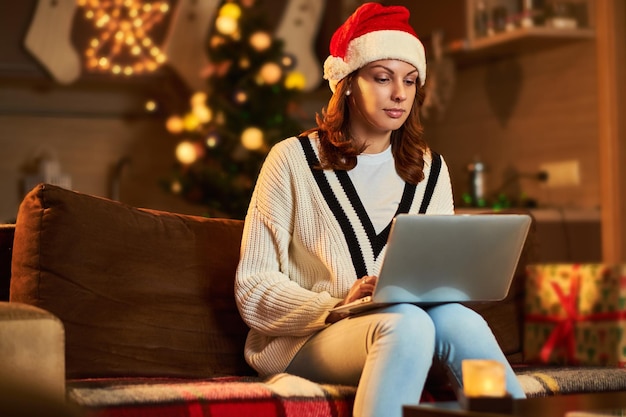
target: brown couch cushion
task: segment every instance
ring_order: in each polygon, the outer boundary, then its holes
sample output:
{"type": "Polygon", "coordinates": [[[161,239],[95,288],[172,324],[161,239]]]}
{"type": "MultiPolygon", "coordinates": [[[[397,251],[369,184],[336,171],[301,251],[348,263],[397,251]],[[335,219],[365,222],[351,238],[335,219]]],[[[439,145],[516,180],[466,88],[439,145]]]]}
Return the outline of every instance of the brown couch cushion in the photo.
{"type": "Polygon", "coordinates": [[[11,264],[13,240],[15,228],[15,226],[11,224],[0,224],[0,301],[9,301],[9,294],[11,270],[11,264]]]}
{"type": "Polygon", "coordinates": [[[66,361],[68,378],[115,376],[214,376],[252,373],[243,359],[243,346],[247,330],[236,309],[233,292],[234,273],[238,260],[243,221],[212,219],[136,208],[106,199],[70,191],[51,185],[39,185],[26,196],[18,210],[12,265],[11,300],[31,304],[52,312],[62,320],[66,329],[66,361]]]}

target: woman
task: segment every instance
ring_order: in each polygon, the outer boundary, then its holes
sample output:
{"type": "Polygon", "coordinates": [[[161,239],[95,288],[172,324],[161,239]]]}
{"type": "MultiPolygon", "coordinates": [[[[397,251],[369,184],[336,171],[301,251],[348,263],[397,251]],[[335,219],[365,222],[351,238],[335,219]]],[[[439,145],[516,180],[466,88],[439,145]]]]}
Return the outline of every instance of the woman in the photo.
{"type": "Polygon", "coordinates": [[[354,408],[354,416],[401,416],[403,404],[418,404],[433,360],[445,365],[455,382],[461,384],[461,361],[466,358],[492,358],[506,364],[508,390],[515,398],[525,396],[486,322],[476,313],[456,303],[424,309],[410,304],[398,304],[346,319],[328,310],[373,292],[392,218],[399,213],[454,214],[449,174],[444,160],[429,149],[423,138],[418,113],[422,103],[426,67],[424,49],[408,22],[407,8],[368,3],[360,7],[334,34],[323,70],[333,93],[326,110],[317,119],[318,127],[275,145],[262,168],[247,214],[235,289],[239,311],[250,328],[245,350],[247,362],[262,375],[287,372],[319,382],[358,385],[354,408]]]}

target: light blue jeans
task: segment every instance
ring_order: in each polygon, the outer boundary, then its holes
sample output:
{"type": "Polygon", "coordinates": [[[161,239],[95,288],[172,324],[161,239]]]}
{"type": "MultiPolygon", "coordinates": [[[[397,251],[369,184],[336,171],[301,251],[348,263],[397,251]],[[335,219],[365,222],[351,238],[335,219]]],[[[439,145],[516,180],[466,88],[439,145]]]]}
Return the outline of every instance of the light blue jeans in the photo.
{"type": "Polygon", "coordinates": [[[459,304],[445,304],[425,309],[409,304],[397,304],[336,322],[313,336],[301,349],[285,372],[323,383],[358,385],[353,412],[354,417],[401,417],[403,405],[418,404],[433,360],[439,360],[456,381],[452,381],[453,385],[462,387],[461,365],[462,359],[495,359],[505,364],[507,389],[514,398],[524,398],[525,394],[486,321],[472,310],[459,304]]]}

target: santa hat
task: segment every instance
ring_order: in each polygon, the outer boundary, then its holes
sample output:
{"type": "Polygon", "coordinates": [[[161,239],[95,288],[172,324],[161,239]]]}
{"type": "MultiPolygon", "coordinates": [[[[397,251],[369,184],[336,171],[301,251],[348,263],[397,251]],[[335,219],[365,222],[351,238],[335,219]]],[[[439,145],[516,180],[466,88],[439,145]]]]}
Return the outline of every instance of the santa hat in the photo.
{"type": "Polygon", "coordinates": [[[356,10],[332,36],[330,44],[330,55],[324,63],[324,79],[328,80],[333,93],[338,82],[352,72],[376,60],[395,59],[404,61],[416,67],[422,86],[426,77],[426,63],[424,47],[409,23],[409,12],[404,6],[383,6],[377,3],[365,3],[356,10]]]}

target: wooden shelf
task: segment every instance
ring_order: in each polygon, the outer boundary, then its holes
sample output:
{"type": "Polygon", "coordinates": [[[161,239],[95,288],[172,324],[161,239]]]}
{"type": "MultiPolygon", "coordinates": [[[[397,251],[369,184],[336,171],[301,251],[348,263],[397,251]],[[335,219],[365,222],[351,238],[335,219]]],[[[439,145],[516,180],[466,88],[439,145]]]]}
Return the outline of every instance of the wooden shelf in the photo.
{"type": "Polygon", "coordinates": [[[466,66],[478,63],[516,55],[532,53],[573,42],[587,41],[595,39],[595,31],[589,28],[579,29],[559,29],[547,27],[519,28],[513,31],[499,33],[494,35],[473,40],[460,40],[448,44],[447,51],[455,60],[459,66],[466,66]]]}

